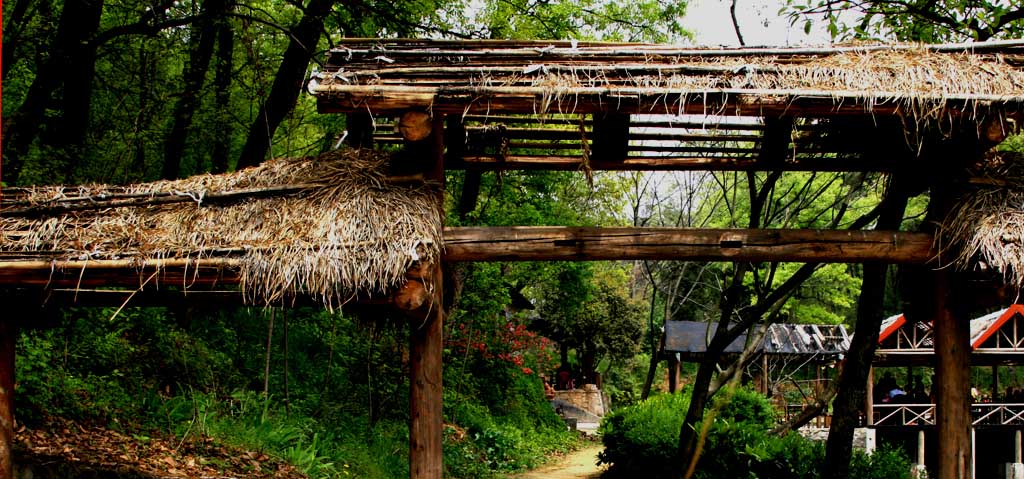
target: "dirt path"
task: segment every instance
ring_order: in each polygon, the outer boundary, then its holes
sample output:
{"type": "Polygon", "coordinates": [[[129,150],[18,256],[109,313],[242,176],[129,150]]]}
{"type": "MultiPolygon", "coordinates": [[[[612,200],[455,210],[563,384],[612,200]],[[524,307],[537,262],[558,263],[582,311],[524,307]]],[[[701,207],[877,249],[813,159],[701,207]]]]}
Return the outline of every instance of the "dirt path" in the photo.
{"type": "Polygon", "coordinates": [[[604,470],[604,466],[596,466],[597,454],[604,448],[599,444],[594,444],[571,454],[556,463],[550,464],[526,473],[512,476],[508,479],[597,479],[604,470]]]}

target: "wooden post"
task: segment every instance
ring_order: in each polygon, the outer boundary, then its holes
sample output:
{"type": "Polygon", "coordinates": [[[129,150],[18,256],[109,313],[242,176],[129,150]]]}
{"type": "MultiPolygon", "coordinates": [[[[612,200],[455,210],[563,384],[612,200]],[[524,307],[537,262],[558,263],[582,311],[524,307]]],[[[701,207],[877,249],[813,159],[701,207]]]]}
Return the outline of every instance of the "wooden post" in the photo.
{"type": "Polygon", "coordinates": [[[680,362],[675,352],[671,354],[668,360],[668,385],[670,393],[676,393],[678,388],[678,382],[680,362]]]}
{"type": "Polygon", "coordinates": [[[868,370],[865,401],[865,424],[868,426],[874,426],[873,417],[873,408],[874,404],[873,399],[874,393],[873,389],[874,377],[874,369],[871,365],[868,370]]]}
{"type": "Polygon", "coordinates": [[[14,410],[15,356],[15,346],[17,334],[17,328],[12,318],[0,319],[0,479],[13,479],[14,410]]]}
{"type": "Polygon", "coordinates": [[[428,305],[425,316],[418,318],[410,316],[410,479],[440,479],[442,475],[442,334],[443,309],[441,303],[441,269],[439,265],[433,271],[431,281],[434,292],[432,304],[428,305]]]}
{"type": "Polygon", "coordinates": [[[950,285],[952,272],[944,269],[930,272],[932,292],[929,299],[934,302],[935,353],[937,357],[936,379],[935,383],[937,387],[936,418],[938,449],[943,452],[938,456],[937,479],[967,479],[971,477],[972,450],[971,445],[972,430],[969,363],[970,339],[969,319],[958,305],[958,298],[949,297],[954,290],[950,285]]]}
{"type": "Polygon", "coordinates": [[[373,135],[375,126],[373,118],[367,112],[357,112],[355,113],[348,113],[346,121],[346,126],[348,134],[345,140],[346,143],[353,148],[373,148],[373,135]]]}
{"type": "Polygon", "coordinates": [[[1000,385],[998,373],[998,365],[992,365],[992,387],[991,398],[992,402],[997,402],[999,395],[999,391],[1000,385]]]}
{"type": "Polygon", "coordinates": [[[769,372],[768,355],[762,353],[762,359],[761,363],[762,371],[762,392],[767,398],[771,393],[771,388],[769,372]]]}
{"type": "MultiPolygon", "coordinates": [[[[426,313],[418,318],[413,315],[410,319],[410,479],[442,479],[442,325],[444,316],[442,266],[437,263],[431,272],[427,289],[432,292],[431,300],[421,311],[426,313]]],[[[440,118],[434,117],[431,135],[428,140],[432,157],[427,167],[426,178],[442,185],[439,191],[438,213],[443,218],[443,193],[444,171],[443,164],[444,142],[443,134],[444,124],[440,118]]]]}
{"type": "Polygon", "coordinates": [[[918,430],[917,451],[917,462],[916,462],[919,466],[923,466],[925,463],[925,432],[923,428],[918,430]]]}

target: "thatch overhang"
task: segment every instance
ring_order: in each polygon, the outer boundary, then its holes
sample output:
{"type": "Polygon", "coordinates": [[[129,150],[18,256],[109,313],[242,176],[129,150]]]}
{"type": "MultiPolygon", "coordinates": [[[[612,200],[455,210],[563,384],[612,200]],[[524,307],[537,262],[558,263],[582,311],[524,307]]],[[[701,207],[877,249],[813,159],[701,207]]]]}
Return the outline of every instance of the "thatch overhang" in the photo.
{"type": "MultiPolygon", "coordinates": [[[[837,129],[861,140],[872,132],[856,132],[849,118],[861,118],[868,125],[888,116],[903,124],[937,124],[966,116],[984,134],[999,137],[1015,127],[1006,123],[1024,109],[1024,41],[939,45],[864,45],[829,48],[697,48],[647,44],[550,41],[474,41],[346,39],[330,54],[324,71],[315,73],[309,84],[321,111],[367,114],[384,121],[410,110],[461,116],[465,145],[446,158],[446,168],[489,169],[723,170],[768,169],[869,171],[892,169],[893,164],[881,155],[863,155],[864,142],[836,139],[837,129]]],[[[400,143],[403,139],[388,128],[375,128],[377,143],[400,143]]]]}
{"type": "Polygon", "coordinates": [[[5,190],[0,211],[0,287],[47,290],[72,296],[85,289],[128,288],[129,294],[107,291],[107,295],[129,298],[138,293],[140,299],[155,290],[234,292],[248,302],[267,305],[305,296],[332,307],[356,298],[381,300],[403,285],[414,266],[437,263],[442,243],[437,191],[421,179],[388,176],[387,154],[364,150],[340,150],[320,157],[272,160],[255,167],[224,175],[203,175],[176,181],[165,181],[121,187],[97,185],[37,187],[5,190]]]}
{"type": "Polygon", "coordinates": [[[671,114],[694,113],[749,113],[762,115],[770,112],[798,114],[823,109],[827,112],[913,111],[941,104],[972,107],[984,104],[1004,104],[1019,107],[1024,89],[1024,74],[1018,69],[1024,56],[1024,43],[1016,42],[952,45],[871,45],[828,48],[742,48],[714,49],[645,44],[550,41],[466,41],[347,39],[332,51],[325,70],[311,87],[324,111],[367,109],[377,112],[426,107],[438,112],[493,112],[588,113],[608,111],[671,114]]]}
{"type": "Polygon", "coordinates": [[[944,257],[949,258],[947,262],[959,269],[982,273],[991,272],[1002,275],[1005,283],[1019,288],[1024,285],[1024,158],[1020,153],[993,151],[968,174],[971,179],[962,185],[955,204],[939,226],[936,237],[944,257]]]}

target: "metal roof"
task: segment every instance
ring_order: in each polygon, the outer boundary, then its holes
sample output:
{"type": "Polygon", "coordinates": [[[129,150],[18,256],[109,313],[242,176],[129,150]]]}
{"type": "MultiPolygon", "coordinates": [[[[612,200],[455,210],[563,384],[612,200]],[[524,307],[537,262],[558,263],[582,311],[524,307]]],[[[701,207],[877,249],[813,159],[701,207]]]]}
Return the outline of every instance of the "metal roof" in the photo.
{"type": "MultiPolygon", "coordinates": [[[[756,351],[768,354],[785,355],[843,354],[849,347],[850,337],[843,325],[812,325],[780,323],[769,325],[756,351]]],[[[706,352],[708,343],[717,329],[717,325],[713,323],[682,321],[668,321],[665,325],[665,351],[692,354],[701,354],[706,352]]],[[[741,353],[747,341],[747,335],[743,334],[726,347],[725,353],[741,353]]],[[[764,326],[758,326],[762,332],[764,326]]]]}

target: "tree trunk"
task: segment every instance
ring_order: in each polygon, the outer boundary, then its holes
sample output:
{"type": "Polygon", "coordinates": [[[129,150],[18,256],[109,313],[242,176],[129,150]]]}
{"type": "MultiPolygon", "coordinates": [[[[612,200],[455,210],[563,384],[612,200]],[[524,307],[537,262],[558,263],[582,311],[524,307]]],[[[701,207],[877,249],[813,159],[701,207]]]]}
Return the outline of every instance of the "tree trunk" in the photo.
{"type": "MultiPolygon", "coordinates": [[[[709,391],[715,370],[718,354],[713,356],[706,354],[705,359],[701,361],[694,382],[689,407],[686,414],[680,435],[677,462],[679,473],[677,477],[684,478],[689,476],[699,458],[698,441],[701,435],[700,430],[707,404],[710,398],[709,391]],[[708,357],[715,357],[710,361],[708,357]]],[[[708,353],[711,349],[709,344],[708,353]]]]}
{"type": "Polygon", "coordinates": [[[642,390],[641,395],[641,401],[646,400],[649,396],[653,383],[656,372],[660,351],[663,347],[664,337],[663,333],[658,339],[655,339],[654,318],[654,309],[656,305],[657,292],[657,288],[652,279],[651,286],[651,297],[648,324],[648,332],[651,349],[651,355],[648,370],[642,390]]]}
{"type": "Polygon", "coordinates": [[[217,117],[215,129],[219,133],[215,136],[211,161],[213,173],[222,173],[227,171],[232,139],[232,122],[230,116],[230,103],[233,62],[234,33],[230,22],[226,18],[221,21],[218,32],[218,58],[214,81],[215,99],[217,117]]]}
{"type": "Polygon", "coordinates": [[[72,180],[85,153],[85,146],[90,123],[92,93],[95,75],[97,55],[96,47],[87,41],[94,36],[99,28],[103,7],[103,0],[81,0],[79,9],[74,22],[77,30],[73,37],[79,41],[67,46],[67,63],[61,66],[60,74],[67,76],[62,70],[73,72],[73,80],[64,82],[62,114],[56,137],[50,142],[57,150],[57,154],[60,159],[59,170],[65,173],[64,181],[72,180]]]}
{"type": "Polygon", "coordinates": [[[238,169],[257,165],[265,159],[276,129],[294,107],[305,82],[307,67],[315,51],[322,32],[324,19],[331,11],[335,1],[331,0],[311,0],[298,24],[291,31],[289,45],[285,51],[268,98],[262,105],[249,131],[246,143],[238,160],[238,169]]]}
{"type": "MultiPolygon", "coordinates": [[[[28,25],[31,20],[31,15],[29,12],[29,6],[34,3],[34,0],[17,0],[9,15],[3,32],[2,43],[2,79],[6,80],[9,72],[18,59],[18,49],[21,44],[22,32],[28,25]]],[[[51,5],[43,4],[36,7],[38,9],[49,9],[51,5]]]]}
{"type": "MultiPolygon", "coordinates": [[[[854,431],[858,424],[858,413],[865,403],[866,388],[868,376],[877,346],[880,326],[883,318],[883,304],[888,266],[884,263],[872,262],[864,264],[861,294],[858,303],[856,327],[846,359],[838,379],[836,398],[833,403],[833,417],[826,445],[826,458],[822,475],[823,479],[848,479],[854,431]]],[[[898,179],[892,179],[876,229],[897,230],[901,224],[907,203],[907,195],[898,179]]]]}
{"type": "Polygon", "coordinates": [[[139,67],[139,82],[137,94],[139,99],[138,112],[135,119],[133,136],[134,150],[130,167],[125,173],[124,177],[127,182],[138,182],[143,181],[147,178],[146,167],[146,148],[148,137],[145,131],[151,120],[151,110],[150,106],[151,94],[151,70],[155,71],[155,65],[151,65],[151,58],[155,62],[156,55],[152,55],[148,50],[146,41],[141,41],[139,47],[138,61],[139,67]]]}
{"type": "Polygon", "coordinates": [[[641,394],[641,400],[645,400],[648,398],[652,388],[654,379],[656,375],[657,366],[659,362],[660,347],[652,351],[647,374],[641,394]]]}
{"type": "Polygon", "coordinates": [[[217,17],[223,15],[226,5],[225,0],[205,0],[203,7],[205,16],[191,27],[188,63],[182,75],[183,90],[175,105],[173,113],[173,124],[165,144],[162,174],[162,178],[170,180],[177,179],[180,173],[181,162],[193,117],[199,105],[199,99],[215,44],[215,37],[218,32],[214,27],[217,17]]]}
{"type": "MultiPolygon", "coordinates": [[[[95,51],[88,55],[86,60],[73,58],[88,48],[89,36],[95,34],[98,23],[96,12],[102,11],[102,0],[65,1],[60,17],[58,31],[51,47],[49,59],[40,66],[23,102],[15,113],[4,122],[3,143],[4,180],[9,184],[16,184],[23,168],[23,159],[39,132],[45,116],[45,111],[52,101],[55,93],[64,83],[64,79],[70,76],[64,72],[72,65],[88,65],[90,70],[84,74],[89,78],[82,78],[90,85],[86,90],[91,91],[92,77],[95,59],[95,51]],[[96,17],[96,25],[89,21],[96,17]]],[[[73,87],[64,94],[80,94],[83,88],[73,87]]],[[[77,82],[81,73],[76,71],[74,77],[77,82]]]]}
{"type": "Polygon", "coordinates": [[[592,349],[587,348],[582,350],[580,355],[581,369],[581,381],[580,388],[584,384],[595,383],[596,355],[592,349]]]}

